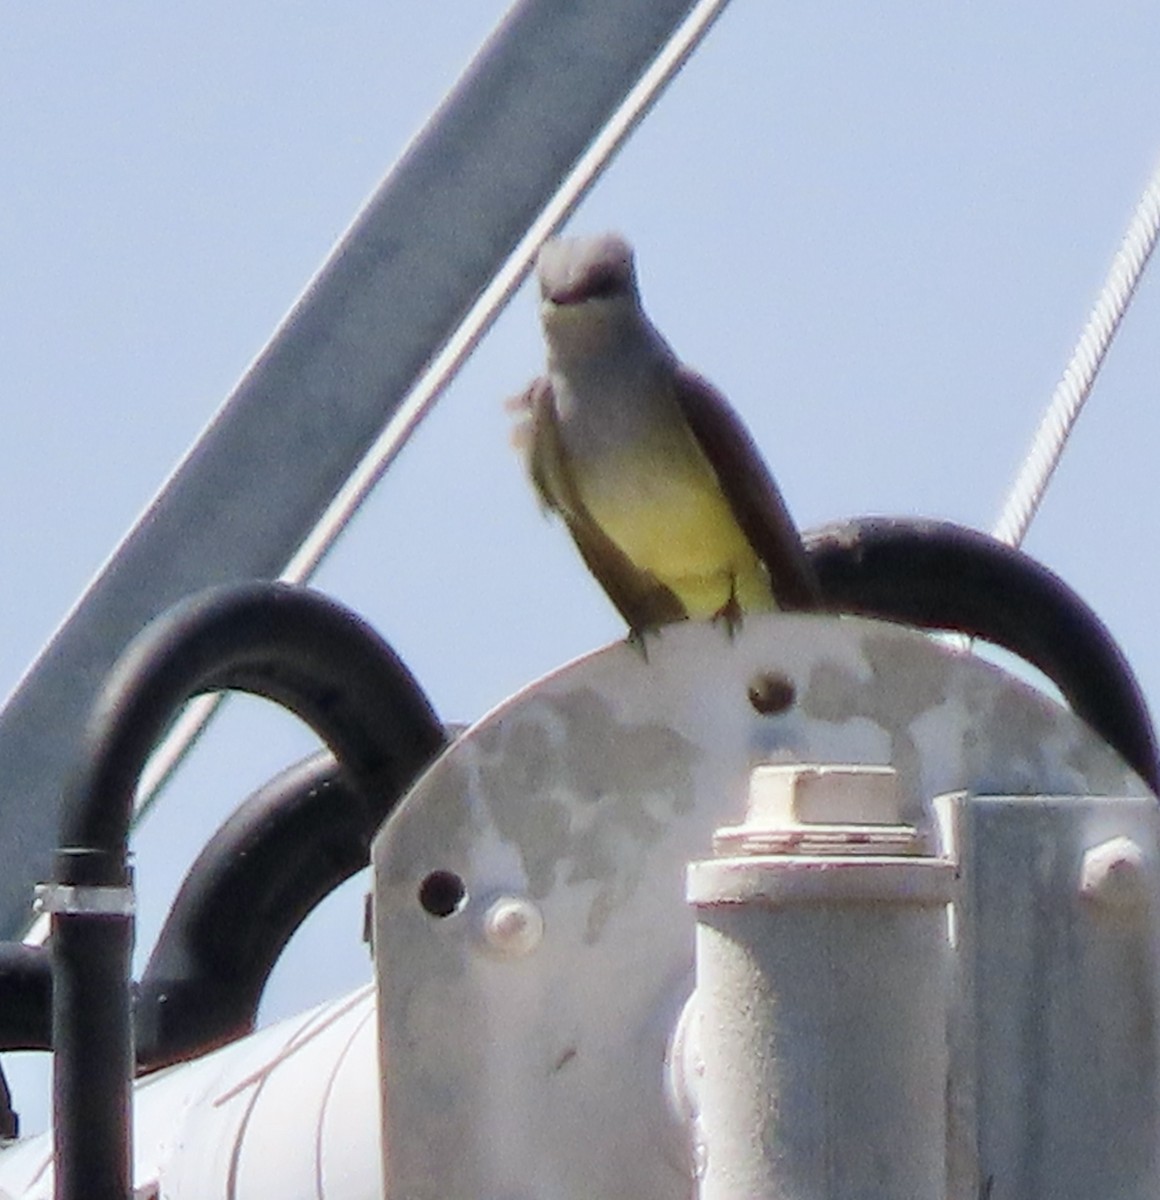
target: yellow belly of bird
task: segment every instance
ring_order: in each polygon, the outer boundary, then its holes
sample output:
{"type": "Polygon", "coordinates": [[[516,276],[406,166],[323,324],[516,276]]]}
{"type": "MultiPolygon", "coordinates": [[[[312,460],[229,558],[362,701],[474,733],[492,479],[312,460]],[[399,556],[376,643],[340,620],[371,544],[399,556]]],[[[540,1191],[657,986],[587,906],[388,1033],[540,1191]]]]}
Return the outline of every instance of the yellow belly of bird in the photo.
{"type": "Polygon", "coordinates": [[[585,503],[592,517],[638,568],[649,572],[676,595],[692,618],[712,618],[735,600],[743,612],[768,611],[776,608],[765,569],[752,550],[714,476],[698,451],[696,455],[660,454],[660,470],[649,470],[649,460],[630,459],[588,481],[583,490],[585,503]]]}

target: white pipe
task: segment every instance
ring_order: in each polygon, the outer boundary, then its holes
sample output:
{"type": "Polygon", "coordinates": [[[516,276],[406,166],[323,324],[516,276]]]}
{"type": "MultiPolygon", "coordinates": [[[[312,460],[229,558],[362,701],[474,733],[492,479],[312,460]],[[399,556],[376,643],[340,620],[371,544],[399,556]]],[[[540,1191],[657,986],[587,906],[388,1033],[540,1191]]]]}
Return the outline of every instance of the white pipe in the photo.
{"type": "MultiPolygon", "coordinates": [[[[162,1196],[169,1200],[361,1200],[382,1195],[376,997],[372,986],[365,986],[350,995],[271,1026],[194,1061],[166,1068],[138,1080],[134,1088],[134,1184],[137,1197],[162,1196]]],[[[52,1194],[52,1131],[0,1147],[0,1196],[42,1200],[52,1194]]]]}
{"type": "Polygon", "coordinates": [[[717,846],[735,854],[691,864],[687,894],[697,910],[697,974],[688,1052],[695,1060],[696,1161],[700,1200],[850,1200],[871,1196],[878,1200],[942,1200],[946,1195],[946,1133],[948,945],[946,912],[954,871],[947,860],[920,856],[913,832],[869,812],[883,792],[880,768],[777,768],[772,771],[794,814],[751,811],[747,825],[720,833],[717,846]],[[819,793],[825,793],[820,810],[802,815],[819,793]]]}

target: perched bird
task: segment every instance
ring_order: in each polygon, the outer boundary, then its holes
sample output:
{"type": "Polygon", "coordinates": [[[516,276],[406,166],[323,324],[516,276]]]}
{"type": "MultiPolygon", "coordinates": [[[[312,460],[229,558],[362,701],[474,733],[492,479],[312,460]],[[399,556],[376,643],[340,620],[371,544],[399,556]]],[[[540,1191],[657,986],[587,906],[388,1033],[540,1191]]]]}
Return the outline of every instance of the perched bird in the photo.
{"type": "Polygon", "coordinates": [[[706,381],[682,364],[641,308],[631,246],[619,235],[550,240],[541,249],[537,264],[543,330],[547,346],[547,373],[508,405],[522,418],[514,440],[525,452],[531,478],[545,508],[562,516],[585,562],[636,635],[685,618],[721,618],[732,628],[746,612],[819,607],[819,585],[776,485],[745,428],[724,398],[706,381]]]}

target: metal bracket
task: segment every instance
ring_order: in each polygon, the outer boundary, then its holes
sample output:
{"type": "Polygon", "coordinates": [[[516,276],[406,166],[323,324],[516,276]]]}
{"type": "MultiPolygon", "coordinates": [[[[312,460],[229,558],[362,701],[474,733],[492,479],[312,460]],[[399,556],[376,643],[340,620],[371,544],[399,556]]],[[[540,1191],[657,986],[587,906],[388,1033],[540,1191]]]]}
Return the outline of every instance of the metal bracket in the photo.
{"type": "Polygon", "coordinates": [[[573,663],[519,693],[463,735],[423,777],[375,841],[375,940],[379,988],[387,1197],[425,1200],[632,1197],[655,1200],[690,1194],[695,1170],[683,1117],[666,1098],[666,1058],[679,1013],[692,988],[694,920],[685,903],[685,864],[709,853],[714,829],[742,818],[752,769],[761,764],[790,762],[888,764],[898,772],[902,817],[937,844],[933,799],[948,792],[1144,796],[1150,793],[1117,755],[1070,712],[990,665],[900,627],[856,618],[750,616],[732,638],[718,626],[684,623],[647,638],[647,655],[620,643],[573,663]]]}

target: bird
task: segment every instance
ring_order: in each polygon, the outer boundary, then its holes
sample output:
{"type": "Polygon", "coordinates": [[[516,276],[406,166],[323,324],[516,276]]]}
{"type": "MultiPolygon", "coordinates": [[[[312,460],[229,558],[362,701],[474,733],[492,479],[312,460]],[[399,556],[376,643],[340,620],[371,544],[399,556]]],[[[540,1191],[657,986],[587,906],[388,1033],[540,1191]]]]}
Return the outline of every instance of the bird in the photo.
{"type": "Polygon", "coordinates": [[[550,238],[536,257],[541,323],[547,351],[547,371],[508,404],[518,419],[513,439],[521,451],[543,510],[561,517],[588,568],[626,621],[633,638],[685,619],[723,619],[731,633],[746,613],[821,608],[821,589],[800,537],[771,473],[736,412],[711,384],[681,362],[642,308],[633,249],[621,235],[609,233],[593,237],[550,238]]]}

